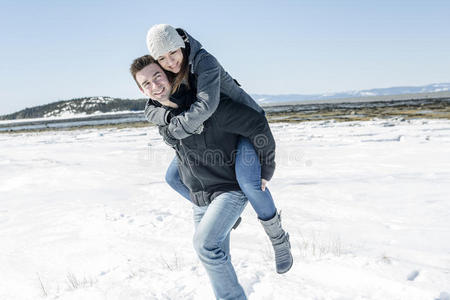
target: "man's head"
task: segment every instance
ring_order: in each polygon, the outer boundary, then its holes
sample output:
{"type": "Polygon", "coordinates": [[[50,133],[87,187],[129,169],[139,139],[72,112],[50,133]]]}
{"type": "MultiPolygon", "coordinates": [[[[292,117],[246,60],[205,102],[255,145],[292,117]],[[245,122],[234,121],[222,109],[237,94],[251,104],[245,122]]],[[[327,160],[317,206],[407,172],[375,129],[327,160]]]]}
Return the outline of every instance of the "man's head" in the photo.
{"type": "Polygon", "coordinates": [[[130,71],[137,84],[139,88],[145,95],[154,100],[159,101],[164,101],[169,99],[171,92],[171,85],[168,78],[166,74],[163,70],[157,63],[150,55],[145,55],[134,60],[130,68],[130,71]]]}

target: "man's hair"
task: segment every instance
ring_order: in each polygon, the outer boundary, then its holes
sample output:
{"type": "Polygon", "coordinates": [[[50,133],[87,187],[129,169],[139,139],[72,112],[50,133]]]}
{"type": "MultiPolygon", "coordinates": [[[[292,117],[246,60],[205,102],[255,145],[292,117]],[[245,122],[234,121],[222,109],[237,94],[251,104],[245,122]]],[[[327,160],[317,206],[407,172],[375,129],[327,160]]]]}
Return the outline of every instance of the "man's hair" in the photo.
{"type": "Polygon", "coordinates": [[[130,72],[139,88],[141,89],[141,87],[137,80],[136,79],[136,74],[147,66],[153,63],[157,63],[158,62],[149,55],[145,55],[135,59],[132,63],[130,67],[130,72]]]}

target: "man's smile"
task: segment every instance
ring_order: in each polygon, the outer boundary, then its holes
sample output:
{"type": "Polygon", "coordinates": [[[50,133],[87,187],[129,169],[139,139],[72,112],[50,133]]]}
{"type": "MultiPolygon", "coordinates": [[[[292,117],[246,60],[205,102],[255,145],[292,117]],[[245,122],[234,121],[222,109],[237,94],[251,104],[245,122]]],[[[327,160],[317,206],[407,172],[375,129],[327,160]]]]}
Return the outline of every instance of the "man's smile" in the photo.
{"type": "Polygon", "coordinates": [[[153,91],[153,94],[156,96],[158,96],[162,94],[165,90],[164,86],[163,88],[162,88],[158,91],[153,91]]]}

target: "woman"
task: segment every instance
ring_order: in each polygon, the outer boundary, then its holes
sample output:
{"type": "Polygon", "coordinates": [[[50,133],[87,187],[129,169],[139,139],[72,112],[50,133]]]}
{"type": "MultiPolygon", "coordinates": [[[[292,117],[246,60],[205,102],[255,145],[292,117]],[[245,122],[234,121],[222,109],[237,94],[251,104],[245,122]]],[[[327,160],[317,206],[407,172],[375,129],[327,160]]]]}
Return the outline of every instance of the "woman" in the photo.
{"type": "MultiPolygon", "coordinates": [[[[160,125],[168,125],[165,135],[177,139],[183,139],[191,135],[202,131],[204,122],[214,113],[219,103],[221,94],[226,95],[234,101],[246,105],[264,115],[263,110],[237,83],[222,67],[216,59],[203,48],[201,44],[182,29],[176,29],[169,25],[159,24],[150,28],[147,34],[147,46],[151,56],[156,59],[160,66],[173,74],[173,93],[177,91],[182,84],[189,86],[189,75],[194,76],[197,99],[185,113],[173,118],[165,109],[150,105],[146,107],[145,113],[150,122],[160,125]]],[[[238,145],[235,166],[236,175],[239,185],[251,204],[271,241],[275,253],[276,271],[281,274],[287,272],[294,262],[290,250],[289,235],[282,229],[280,216],[275,207],[273,199],[266,185],[273,175],[261,173],[261,165],[268,163],[260,160],[251,142],[245,138],[240,138],[238,145]]],[[[181,181],[177,166],[178,162],[175,158],[170,165],[166,174],[166,180],[170,186],[186,198],[190,199],[188,190],[181,181]]],[[[262,135],[257,143],[264,147],[267,143],[262,135]]]]}

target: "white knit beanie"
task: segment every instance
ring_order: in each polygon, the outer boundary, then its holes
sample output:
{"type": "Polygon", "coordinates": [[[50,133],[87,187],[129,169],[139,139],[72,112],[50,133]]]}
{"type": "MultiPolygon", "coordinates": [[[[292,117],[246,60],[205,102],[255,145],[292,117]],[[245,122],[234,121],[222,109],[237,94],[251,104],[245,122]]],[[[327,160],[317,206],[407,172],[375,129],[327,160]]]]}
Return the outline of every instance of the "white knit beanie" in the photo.
{"type": "Polygon", "coordinates": [[[185,43],[174,27],[166,24],[159,24],[151,27],[148,31],[146,39],[147,47],[149,51],[151,56],[155,59],[171,51],[177,50],[178,48],[185,47],[185,43]]]}

